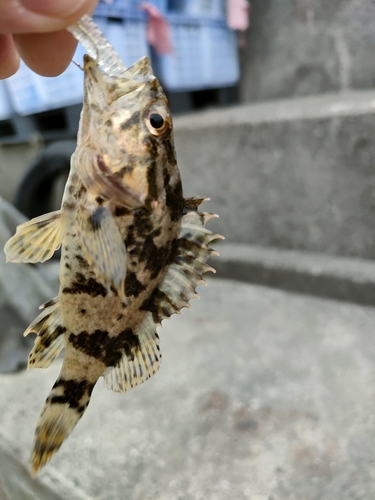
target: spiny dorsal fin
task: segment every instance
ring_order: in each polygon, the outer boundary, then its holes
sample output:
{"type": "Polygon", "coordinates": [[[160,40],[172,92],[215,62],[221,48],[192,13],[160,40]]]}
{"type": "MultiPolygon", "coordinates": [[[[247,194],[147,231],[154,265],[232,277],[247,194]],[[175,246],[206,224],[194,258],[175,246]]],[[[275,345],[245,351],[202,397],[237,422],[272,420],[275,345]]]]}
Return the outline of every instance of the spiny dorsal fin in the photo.
{"type": "Polygon", "coordinates": [[[80,241],[86,259],[88,263],[92,268],[98,280],[109,290],[114,289],[125,304],[126,303],[125,288],[124,284],[126,276],[126,248],[116,224],[114,217],[108,207],[97,207],[93,213],[91,213],[81,206],[78,212],[77,223],[80,241]]]}
{"type": "Polygon", "coordinates": [[[114,367],[109,367],[104,373],[105,384],[108,389],[117,392],[123,393],[142,383],[151,377],[159,369],[161,362],[161,353],[159,347],[159,338],[155,330],[155,326],[150,313],[140,327],[138,333],[139,345],[134,351],[132,360],[125,352],[118,366],[114,367]]]}
{"type": "Polygon", "coordinates": [[[63,325],[60,303],[56,298],[43,305],[44,309],[31,324],[24,333],[24,337],[31,333],[37,334],[32,351],[30,352],[28,362],[28,369],[33,368],[47,368],[55,359],[65,345],[63,333],[66,331],[63,325]]]}
{"type": "Polygon", "coordinates": [[[176,313],[178,314],[183,307],[189,307],[189,300],[199,297],[195,290],[198,284],[206,284],[202,276],[207,271],[216,272],[213,268],[206,263],[209,257],[218,253],[208,246],[212,241],[223,237],[210,231],[204,227],[205,223],[216,215],[196,212],[200,202],[207,200],[200,198],[185,199],[185,212],[182,218],[177,254],[173,262],[170,266],[163,282],[159,288],[155,290],[150,302],[153,318],[156,324],[160,324],[162,320],[176,313]]]}
{"type": "Polygon", "coordinates": [[[61,245],[64,232],[63,219],[59,210],[32,219],[18,226],[15,235],[9,239],[4,248],[6,256],[7,262],[16,262],[31,263],[44,262],[52,257],[54,253],[61,245]]]}

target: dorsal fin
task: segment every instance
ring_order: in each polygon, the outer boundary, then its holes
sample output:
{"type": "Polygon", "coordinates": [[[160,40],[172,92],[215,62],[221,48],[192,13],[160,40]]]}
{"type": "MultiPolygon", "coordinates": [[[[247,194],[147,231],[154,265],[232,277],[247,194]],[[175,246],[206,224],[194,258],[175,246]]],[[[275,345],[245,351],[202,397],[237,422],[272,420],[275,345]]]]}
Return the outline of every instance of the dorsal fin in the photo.
{"type": "Polygon", "coordinates": [[[151,310],[155,324],[160,324],[162,320],[176,313],[178,314],[183,307],[189,307],[189,300],[199,297],[195,290],[198,284],[206,284],[202,276],[206,272],[216,272],[213,268],[206,263],[211,255],[218,255],[218,253],[208,246],[213,240],[224,239],[221,235],[216,234],[204,227],[207,221],[218,216],[213,214],[201,213],[197,211],[199,204],[207,200],[200,198],[185,199],[185,212],[182,218],[176,257],[170,266],[163,282],[154,292],[152,296],[145,305],[145,309],[151,310]]]}

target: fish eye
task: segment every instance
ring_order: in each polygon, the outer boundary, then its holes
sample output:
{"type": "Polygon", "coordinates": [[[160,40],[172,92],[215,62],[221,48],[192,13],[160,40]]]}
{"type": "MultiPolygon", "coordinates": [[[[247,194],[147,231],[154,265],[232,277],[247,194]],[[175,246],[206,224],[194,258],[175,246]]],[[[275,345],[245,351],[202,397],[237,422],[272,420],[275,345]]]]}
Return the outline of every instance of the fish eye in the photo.
{"type": "Polygon", "coordinates": [[[170,127],[170,120],[168,120],[169,114],[167,110],[163,107],[159,105],[153,105],[146,111],[145,115],[145,123],[149,131],[155,136],[162,136],[170,127]]]}
{"type": "Polygon", "coordinates": [[[164,122],[164,118],[159,114],[155,113],[152,113],[150,116],[150,123],[155,129],[159,129],[163,126],[164,122]]]}

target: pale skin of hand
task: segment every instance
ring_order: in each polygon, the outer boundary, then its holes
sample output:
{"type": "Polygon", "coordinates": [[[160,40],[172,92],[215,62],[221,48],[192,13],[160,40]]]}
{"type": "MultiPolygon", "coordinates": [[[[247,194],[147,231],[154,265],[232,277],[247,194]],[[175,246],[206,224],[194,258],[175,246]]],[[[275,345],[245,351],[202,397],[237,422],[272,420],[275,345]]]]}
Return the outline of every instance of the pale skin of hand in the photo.
{"type": "Polygon", "coordinates": [[[75,23],[85,14],[91,15],[99,0],[0,0],[0,79],[7,78],[16,72],[19,66],[20,58],[34,71],[44,76],[55,76],[62,73],[70,62],[75,50],[77,43],[73,37],[65,28],[75,23]]]}

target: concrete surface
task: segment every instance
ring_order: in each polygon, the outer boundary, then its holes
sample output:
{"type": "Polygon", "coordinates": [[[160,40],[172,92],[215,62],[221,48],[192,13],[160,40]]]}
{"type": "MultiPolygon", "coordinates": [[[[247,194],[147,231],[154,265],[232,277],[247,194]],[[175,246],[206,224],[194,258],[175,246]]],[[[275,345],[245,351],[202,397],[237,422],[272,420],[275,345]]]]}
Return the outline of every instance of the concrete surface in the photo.
{"type": "Polygon", "coordinates": [[[220,110],[212,110],[176,118],[175,123],[176,146],[185,195],[209,196],[212,200],[205,210],[217,212],[221,217],[210,225],[232,242],[299,250],[370,259],[375,257],[375,231],[372,230],[375,218],[375,133],[375,90],[297,99],[251,105],[242,105],[220,110]]]}
{"type": "Polygon", "coordinates": [[[243,54],[243,71],[241,81],[241,95],[245,101],[272,99],[289,96],[310,95],[341,90],[373,88],[375,83],[375,6],[373,0],[252,0],[251,25],[247,35],[247,44],[243,54]]]}
{"type": "Polygon", "coordinates": [[[49,273],[50,266],[37,266],[6,263],[6,259],[3,249],[5,244],[14,233],[17,225],[26,220],[15,208],[0,197],[0,319],[1,323],[0,346],[0,372],[11,371],[25,367],[25,362],[32,343],[31,339],[22,337],[23,332],[38,313],[38,307],[45,302],[56,296],[58,291],[58,272],[56,268],[49,273]]]}
{"type": "MultiPolygon", "coordinates": [[[[93,500],[233,500],[372,500],[375,496],[375,350],[374,337],[375,309],[303,296],[240,283],[210,279],[209,286],[200,288],[201,301],[193,301],[193,309],[165,324],[161,332],[163,363],[159,373],[145,384],[122,396],[109,392],[100,385],[95,389],[91,405],[72,435],[38,480],[61,498],[93,500]]],[[[0,376],[0,432],[2,443],[22,466],[27,464],[35,423],[43,402],[59,371],[58,363],[49,369],[0,376]]],[[[12,473],[0,460],[0,476],[10,478],[12,473]]],[[[23,480],[16,466],[14,472],[23,480]]]]}
{"type": "Polygon", "coordinates": [[[375,306],[375,261],[343,257],[331,257],[325,254],[303,252],[294,250],[284,250],[243,244],[221,243],[215,246],[220,253],[220,257],[213,257],[211,264],[217,271],[217,276],[221,278],[228,278],[254,284],[258,284],[291,291],[366,305],[375,306]]]}

